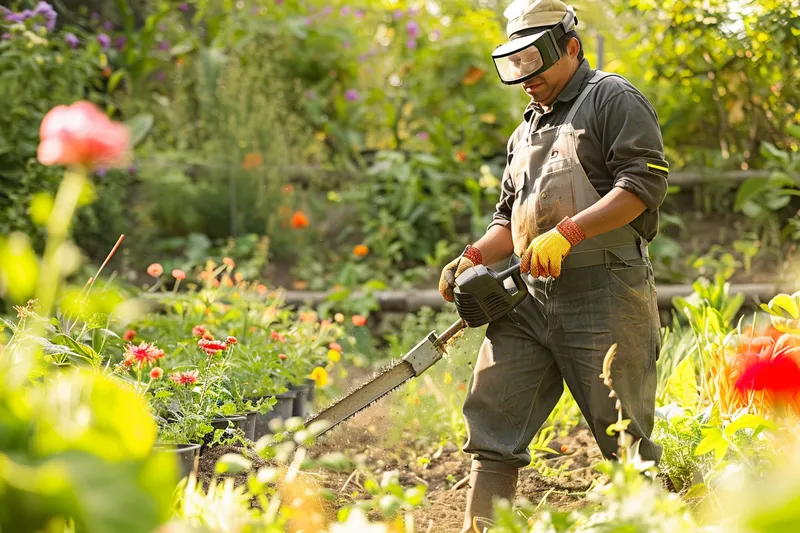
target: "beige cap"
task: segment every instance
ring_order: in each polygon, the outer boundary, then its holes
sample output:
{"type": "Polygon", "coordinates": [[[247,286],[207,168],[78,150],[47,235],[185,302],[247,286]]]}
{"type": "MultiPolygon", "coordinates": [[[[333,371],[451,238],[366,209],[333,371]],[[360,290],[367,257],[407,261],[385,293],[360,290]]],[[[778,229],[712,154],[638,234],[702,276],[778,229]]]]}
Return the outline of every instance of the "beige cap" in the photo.
{"type": "Polygon", "coordinates": [[[560,0],[515,0],[505,9],[504,16],[508,19],[507,30],[507,34],[509,38],[514,34],[520,31],[532,28],[553,26],[561,22],[568,10],[573,10],[560,0]]]}

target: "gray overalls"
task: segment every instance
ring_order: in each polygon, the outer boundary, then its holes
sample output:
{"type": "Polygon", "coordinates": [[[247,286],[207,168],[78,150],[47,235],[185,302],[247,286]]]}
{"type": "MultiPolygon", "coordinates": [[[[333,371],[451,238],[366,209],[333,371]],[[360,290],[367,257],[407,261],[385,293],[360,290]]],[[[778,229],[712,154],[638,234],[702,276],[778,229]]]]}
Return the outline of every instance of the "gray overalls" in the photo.
{"type": "MultiPolygon", "coordinates": [[[[586,419],[605,457],[612,457],[617,451],[616,437],[609,437],[605,430],[618,419],[615,404],[600,377],[603,360],[611,344],[617,343],[617,355],[612,368],[613,383],[622,405],[623,416],[631,421],[627,431],[639,440],[642,458],[658,461],[662,449],[650,440],[654,419],[656,383],[656,362],[662,341],[652,268],[647,252],[647,243],[629,224],[621,228],[579,243],[565,259],[559,279],[525,277],[531,294],[514,312],[488,325],[463,408],[468,436],[464,451],[475,456],[474,468],[523,467],[530,465],[529,444],[561,397],[565,381],[586,419]]],[[[524,140],[514,149],[511,167],[515,191],[511,220],[514,251],[510,264],[519,264],[519,257],[535,237],[553,228],[565,216],[573,216],[601,199],[578,160],[576,145],[579,139],[571,123],[580,105],[603,77],[611,75],[598,71],[575,101],[564,124],[532,132],[530,127],[524,140]]]]}

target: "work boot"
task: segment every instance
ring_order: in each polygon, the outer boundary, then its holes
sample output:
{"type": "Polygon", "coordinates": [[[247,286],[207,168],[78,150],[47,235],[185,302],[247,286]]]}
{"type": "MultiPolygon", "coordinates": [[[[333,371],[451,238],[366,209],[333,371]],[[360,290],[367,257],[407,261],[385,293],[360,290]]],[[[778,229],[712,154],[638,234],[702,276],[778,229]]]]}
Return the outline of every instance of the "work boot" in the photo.
{"type": "Polygon", "coordinates": [[[473,460],[471,469],[464,522],[461,533],[481,533],[492,524],[493,514],[493,498],[504,498],[513,504],[518,476],[518,468],[500,462],[473,460]]]}

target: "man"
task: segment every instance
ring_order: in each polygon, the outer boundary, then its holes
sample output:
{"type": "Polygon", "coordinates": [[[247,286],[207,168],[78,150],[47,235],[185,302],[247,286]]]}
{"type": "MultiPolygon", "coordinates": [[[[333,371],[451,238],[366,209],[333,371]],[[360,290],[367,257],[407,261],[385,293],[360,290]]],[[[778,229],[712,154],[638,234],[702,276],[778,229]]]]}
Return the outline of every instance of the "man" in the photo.
{"type": "Polygon", "coordinates": [[[463,533],[491,519],[493,496],[514,500],[518,470],[530,464],[529,444],[556,404],[566,383],[588,423],[603,454],[611,459],[617,450],[616,438],[606,434],[606,428],[617,420],[616,402],[600,378],[603,359],[612,343],[619,347],[612,371],[613,383],[631,434],[643,459],[658,461],[662,450],[650,440],[654,421],[656,368],[661,336],[653,273],[646,247],[658,232],[658,210],[666,195],[668,168],[656,112],[644,96],[624,78],[592,70],[584,56],[573,10],[558,0],[516,0],[506,9],[508,41],[492,54],[502,83],[521,86],[531,98],[523,120],[510,139],[500,199],[486,234],[443,269],[439,289],[446,300],[453,301],[454,280],[465,270],[477,264],[492,265],[510,256],[513,265],[518,262],[531,294],[510,314],[488,325],[463,410],[469,435],[463,451],[474,455],[463,533]]]}

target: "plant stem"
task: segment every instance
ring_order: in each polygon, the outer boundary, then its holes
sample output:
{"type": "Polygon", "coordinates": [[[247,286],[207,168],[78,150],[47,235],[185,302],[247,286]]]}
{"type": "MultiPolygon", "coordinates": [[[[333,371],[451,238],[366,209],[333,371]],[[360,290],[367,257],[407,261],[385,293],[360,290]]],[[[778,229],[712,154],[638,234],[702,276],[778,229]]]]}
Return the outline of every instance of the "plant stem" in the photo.
{"type": "Polygon", "coordinates": [[[86,180],[86,171],[82,168],[71,168],[66,171],[55,199],[54,207],[47,224],[48,237],[44,253],[37,297],[40,305],[40,314],[44,317],[49,317],[55,303],[58,287],[61,280],[62,271],[58,255],[67,237],[70,228],[70,224],[86,180]]]}

